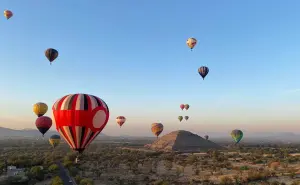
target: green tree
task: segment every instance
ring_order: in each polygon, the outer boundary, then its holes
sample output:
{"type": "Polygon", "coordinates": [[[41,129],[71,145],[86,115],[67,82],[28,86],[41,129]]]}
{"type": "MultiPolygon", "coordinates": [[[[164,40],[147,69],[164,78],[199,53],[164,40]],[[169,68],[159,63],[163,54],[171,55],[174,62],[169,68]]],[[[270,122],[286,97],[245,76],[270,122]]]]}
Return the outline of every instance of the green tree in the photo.
{"type": "Polygon", "coordinates": [[[53,178],[51,184],[52,185],[64,185],[62,179],[58,176],[57,176],[53,178]]]}
{"type": "Polygon", "coordinates": [[[57,172],[59,168],[58,165],[54,164],[53,163],[50,167],[49,165],[48,171],[52,173],[56,173],[57,172]]]}
{"type": "Polygon", "coordinates": [[[31,168],[30,172],[33,176],[35,179],[40,180],[44,180],[44,172],[41,168],[40,166],[35,166],[31,168]]]}
{"type": "Polygon", "coordinates": [[[90,179],[85,178],[81,180],[79,185],[94,185],[94,182],[90,179]]]}

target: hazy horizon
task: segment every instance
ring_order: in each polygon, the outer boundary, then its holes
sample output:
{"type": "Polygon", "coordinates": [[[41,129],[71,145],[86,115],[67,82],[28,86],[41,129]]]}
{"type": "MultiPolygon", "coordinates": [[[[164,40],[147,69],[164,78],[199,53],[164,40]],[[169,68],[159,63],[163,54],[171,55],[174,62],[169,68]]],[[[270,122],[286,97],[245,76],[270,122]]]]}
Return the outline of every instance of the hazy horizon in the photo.
{"type": "Polygon", "coordinates": [[[110,120],[102,132],[109,135],[152,136],[150,124],[160,121],[165,125],[162,135],[174,130],[188,130],[192,132],[229,132],[234,129],[252,132],[300,132],[300,116],[299,112],[300,96],[300,53],[300,24],[299,1],[293,0],[289,3],[268,0],[262,1],[204,1],[192,0],[188,2],[169,0],[163,1],[155,0],[150,2],[130,1],[125,2],[103,1],[78,2],[70,1],[56,1],[52,3],[33,0],[29,0],[24,3],[13,1],[1,1],[0,6],[12,10],[15,15],[10,19],[0,18],[0,23],[4,29],[0,29],[0,39],[4,44],[0,45],[0,52],[2,59],[0,78],[1,89],[0,94],[0,126],[17,129],[34,128],[36,117],[32,111],[32,105],[37,102],[46,102],[50,110],[44,115],[52,117],[52,106],[55,101],[66,94],[85,93],[98,96],[106,102],[110,110],[110,120]],[[43,52],[49,47],[59,50],[58,59],[50,66],[43,52]],[[201,79],[196,70],[203,65],[208,66],[210,71],[205,80],[201,79]],[[198,43],[192,52],[186,45],[186,40],[190,37],[198,38],[198,43]],[[121,129],[116,123],[115,119],[120,114],[128,119],[121,129]],[[191,106],[188,111],[182,111],[178,106],[187,103],[191,106]],[[178,116],[189,116],[190,120],[179,122],[178,116]]]}

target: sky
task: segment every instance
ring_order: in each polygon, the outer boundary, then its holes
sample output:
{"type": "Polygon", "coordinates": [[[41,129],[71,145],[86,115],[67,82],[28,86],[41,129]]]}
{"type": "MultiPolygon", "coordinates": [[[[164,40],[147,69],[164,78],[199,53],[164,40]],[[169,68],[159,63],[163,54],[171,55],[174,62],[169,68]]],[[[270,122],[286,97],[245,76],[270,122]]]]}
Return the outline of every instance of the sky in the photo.
{"type": "Polygon", "coordinates": [[[113,0],[107,1],[91,0],[87,1],[59,0],[46,1],[36,0],[27,0],[26,3],[18,0],[0,0],[0,8],[12,10],[15,16],[8,20],[1,18],[0,39],[2,43],[0,47],[1,64],[0,71],[0,126],[17,129],[34,128],[36,117],[32,111],[32,104],[42,101],[49,105],[47,116],[52,116],[51,107],[56,100],[65,95],[75,93],[85,93],[95,95],[103,99],[110,109],[110,119],[103,133],[113,135],[151,136],[150,124],[160,121],[165,125],[163,134],[180,129],[195,132],[229,132],[234,128],[251,131],[287,131],[300,132],[300,108],[300,51],[300,1],[261,0],[244,1],[234,0],[222,1],[212,0],[208,1],[200,0],[155,0],[149,1],[131,0],[125,1],[113,0]],[[50,65],[44,54],[46,48],[56,48],[59,52],[59,57],[50,65]],[[185,41],[190,37],[197,37],[198,43],[192,52],[187,46],[185,41]],[[209,67],[210,72],[203,81],[197,71],[203,65],[209,67]],[[116,123],[115,117],[123,115],[128,119],[121,130],[116,123]],[[188,121],[178,122],[177,117],[186,115],[191,117],[188,121]],[[187,103],[191,106],[188,111],[182,111],[178,106],[187,103]]]}

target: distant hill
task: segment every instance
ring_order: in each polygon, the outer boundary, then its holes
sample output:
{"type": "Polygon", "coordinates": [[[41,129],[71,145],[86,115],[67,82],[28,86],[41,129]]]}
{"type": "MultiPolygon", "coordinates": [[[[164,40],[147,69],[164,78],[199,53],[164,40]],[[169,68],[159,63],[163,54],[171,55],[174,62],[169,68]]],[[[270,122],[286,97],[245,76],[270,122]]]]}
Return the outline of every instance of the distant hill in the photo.
{"type": "Polygon", "coordinates": [[[215,143],[205,139],[199,136],[188,131],[182,130],[177,130],[179,131],[174,131],[170,133],[163,136],[155,141],[151,144],[150,149],[167,151],[188,152],[201,152],[206,151],[210,149],[222,149],[224,148],[220,146],[215,143]]]}
{"type": "MultiPolygon", "coordinates": [[[[12,129],[1,127],[0,128],[0,139],[6,138],[8,137],[12,138],[21,137],[29,137],[27,138],[34,137],[40,137],[42,136],[40,132],[36,129],[26,129],[20,130],[12,129]]],[[[58,132],[53,130],[49,130],[45,135],[46,139],[47,138],[54,134],[58,134],[58,132]]],[[[101,133],[100,136],[106,136],[106,135],[101,133]]]]}

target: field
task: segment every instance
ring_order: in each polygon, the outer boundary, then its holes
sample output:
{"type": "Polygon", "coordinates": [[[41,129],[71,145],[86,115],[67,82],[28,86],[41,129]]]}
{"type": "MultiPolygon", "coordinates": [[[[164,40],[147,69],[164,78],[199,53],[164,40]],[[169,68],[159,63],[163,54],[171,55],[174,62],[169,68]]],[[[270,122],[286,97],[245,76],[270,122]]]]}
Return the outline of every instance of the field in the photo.
{"type": "MultiPolygon", "coordinates": [[[[160,185],[174,184],[178,185],[191,184],[285,184],[300,184],[300,157],[298,151],[298,145],[281,145],[274,147],[254,147],[250,144],[237,147],[229,147],[225,150],[211,150],[201,153],[182,153],[153,151],[142,147],[146,144],[152,142],[152,140],[143,139],[137,140],[105,140],[101,141],[97,140],[79,157],[80,161],[75,164],[76,153],[71,152],[68,146],[64,142],[54,150],[48,145],[47,140],[12,140],[0,140],[1,153],[0,158],[0,168],[4,169],[6,160],[8,165],[12,165],[26,169],[26,174],[29,178],[27,184],[52,184],[51,178],[58,176],[57,169],[53,165],[56,161],[61,161],[74,179],[78,185],[86,185],[90,184],[99,185],[138,184],[136,185],[154,184],[160,185]],[[44,166],[42,171],[35,170],[34,166],[44,166]]],[[[6,185],[12,184],[11,182],[15,177],[6,178],[6,172],[2,171],[2,179],[6,179],[6,185]]]]}

